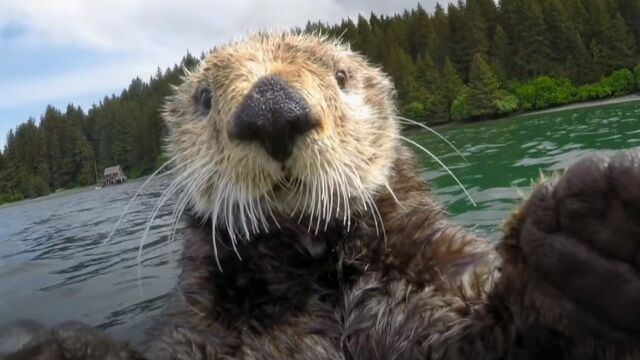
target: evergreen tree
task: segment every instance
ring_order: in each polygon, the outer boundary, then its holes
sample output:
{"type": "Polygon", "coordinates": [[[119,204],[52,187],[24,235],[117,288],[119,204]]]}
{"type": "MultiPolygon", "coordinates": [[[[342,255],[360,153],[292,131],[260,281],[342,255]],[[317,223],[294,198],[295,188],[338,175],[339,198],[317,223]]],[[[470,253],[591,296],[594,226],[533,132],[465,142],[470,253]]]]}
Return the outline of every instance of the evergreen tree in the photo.
{"type": "Polygon", "coordinates": [[[433,94],[437,93],[440,89],[441,77],[440,73],[437,67],[429,54],[425,52],[419,56],[416,62],[416,78],[420,86],[426,90],[428,94],[433,94]]]}
{"type": "Polygon", "coordinates": [[[572,79],[577,84],[583,84],[596,81],[600,78],[600,75],[596,68],[592,58],[592,54],[588,51],[582,39],[579,34],[574,34],[571,39],[570,44],[570,48],[573,49],[567,60],[567,67],[568,77],[572,79]]]}
{"type": "Polygon", "coordinates": [[[491,62],[493,66],[496,70],[499,75],[506,78],[509,71],[511,65],[510,60],[511,59],[509,38],[503,28],[498,24],[495,29],[494,33],[494,37],[492,43],[492,47],[491,62]]]}
{"type": "MultiPolygon", "coordinates": [[[[624,19],[628,28],[633,35],[635,39],[635,48],[640,50],[640,2],[636,0],[618,0],[617,3],[620,13],[624,19]]],[[[637,53],[636,56],[637,59],[637,53]]]]}
{"type": "Polygon", "coordinates": [[[409,42],[410,56],[415,59],[424,51],[429,48],[434,41],[435,35],[433,27],[428,15],[422,6],[418,3],[417,9],[412,12],[411,16],[412,20],[410,25],[409,42]]]}
{"type": "Polygon", "coordinates": [[[481,54],[475,54],[470,72],[470,81],[468,87],[468,98],[467,98],[470,115],[474,117],[488,115],[496,113],[496,102],[500,99],[501,95],[499,80],[490,65],[486,62],[481,54]]]}
{"type": "Polygon", "coordinates": [[[551,53],[548,36],[541,9],[539,5],[536,1],[528,0],[516,0],[522,9],[514,20],[514,38],[516,49],[514,59],[514,68],[516,77],[520,79],[528,79],[546,73],[552,67],[550,63],[551,53]]]}
{"type": "Polygon", "coordinates": [[[448,110],[449,114],[448,118],[451,119],[450,113],[450,109],[452,104],[455,99],[462,91],[464,87],[464,84],[460,78],[452,62],[447,58],[442,72],[442,95],[446,102],[446,106],[448,110]]]}
{"type": "Polygon", "coordinates": [[[573,26],[565,9],[560,0],[547,0],[544,10],[544,15],[545,25],[549,35],[550,60],[551,62],[548,74],[560,76],[566,71],[565,67],[569,58],[572,53],[567,53],[567,49],[571,49],[575,46],[574,42],[577,31],[573,26]]]}
{"type": "Polygon", "coordinates": [[[450,52],[449,50],[451,34],[448,16],[445,12],[444,8],[437,2],[433,17],[433,26],[435,34],[435,39],[428,52],[433,55],[433,60],[441,67],[444,63],[450,52]]]}

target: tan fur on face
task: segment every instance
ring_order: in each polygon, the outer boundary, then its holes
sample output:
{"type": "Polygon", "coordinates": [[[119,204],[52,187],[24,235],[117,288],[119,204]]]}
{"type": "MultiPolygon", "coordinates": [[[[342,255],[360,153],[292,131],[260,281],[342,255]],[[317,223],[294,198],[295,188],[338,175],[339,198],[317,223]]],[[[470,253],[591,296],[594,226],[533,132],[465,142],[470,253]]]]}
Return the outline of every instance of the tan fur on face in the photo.
{"type": "Polygon", "coordinates": [[[373,211],[371,198],[387,184],[397,144],[398,125],[394,118],[393,88],[387,76],[344,46],[326,39],[307,35],[283,34],[259,34],[242,41],[218,48],[205,58],[193,73],[188,74],[166,105],[164,115],[169,127],[169,148],[178,169],[177,184],[185,189],[184,207],[189,203],[200,216],[213,216],[214,221],[225,225],[232,233],[246,235],[267,229],[270,217],[296,217],[309,223],[309,228],[320,229],[334,218],[348,224],[353,213],[364,210],[373,211]],[[277,75],[306,100],[320,126],[296,140],[292,157],[283,165],[271,159],[260,145],[230,139],[227,133],[236,109],[256,81],[268,75],[277,75]],[[213,99],[212,110],[207,116],[198,111],[195,93],[203,86],[211,90],[213,99]],[[340,89],[334,75],[339,69],[349,74],[346,89],[340,89]],[[294,180],[284,183],[287,176],[294,180]]]}

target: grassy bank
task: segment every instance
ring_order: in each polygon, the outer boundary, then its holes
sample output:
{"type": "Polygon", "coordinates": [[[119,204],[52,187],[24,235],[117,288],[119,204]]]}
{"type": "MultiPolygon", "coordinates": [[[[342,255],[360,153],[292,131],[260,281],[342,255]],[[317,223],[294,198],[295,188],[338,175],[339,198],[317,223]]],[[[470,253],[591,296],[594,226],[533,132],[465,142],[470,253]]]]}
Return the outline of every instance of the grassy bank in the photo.
{"type": "Polygon", "coordinates": [[[531,111],[516,115],[519,117],[549,113],[563,111],[577,109],[595,107],[629,102],[640,101],[640,93],[639,93],[629,95],[606,99],[583,102],[576,103],[553,107],[541,110],[531,111]]]}
{"type": "Polygon", "coordinates": [[[64,189],[50,194],[38,197],[18,200],[13,202],[7,202],[0,205],[0,209],[12,206],[20,205],[50,199],[62,197],[78,193],[89,191],[95,189],[95,184],[90,186],[78,187],[68,189],[64,189]]]}

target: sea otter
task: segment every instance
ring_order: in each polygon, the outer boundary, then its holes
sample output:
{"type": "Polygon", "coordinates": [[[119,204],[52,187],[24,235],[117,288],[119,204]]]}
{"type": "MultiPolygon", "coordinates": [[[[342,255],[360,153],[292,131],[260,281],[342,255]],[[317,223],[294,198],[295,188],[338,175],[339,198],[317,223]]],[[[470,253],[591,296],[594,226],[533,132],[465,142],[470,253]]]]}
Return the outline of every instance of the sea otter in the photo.
{"type": "Polygon", "coordinates": [[[323,37],[285,33],[264,33],[218,48],[208,55],[167,100],[163,113],[169,130],[168,147],[189,226],[183,234],[182,272],[176,296],[152,331],[143,355],[80,324],[68,324],[37,338],[10,359],[41,358],[83,359],[517,359],[550,358],[640,359],[640,151],[628,151],[609,158],[591,156],[574,165],[557,180],[543,180],[506,223],[502,240],[496,245],[450,222],[420,177],[413,154],[403,145],[394,104],[394,89],[387,75],[345,46],[323,37]]]}

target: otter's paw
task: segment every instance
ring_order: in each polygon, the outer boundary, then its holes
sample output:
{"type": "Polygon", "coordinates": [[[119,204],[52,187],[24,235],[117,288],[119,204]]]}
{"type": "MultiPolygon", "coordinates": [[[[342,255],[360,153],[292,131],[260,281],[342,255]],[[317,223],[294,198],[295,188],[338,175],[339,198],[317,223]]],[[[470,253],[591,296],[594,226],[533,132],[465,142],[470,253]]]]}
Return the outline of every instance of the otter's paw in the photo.
{"type": "Polygon", "coordinates": [[[525,289],[523,312],[531,311],[526,307],[539,310],[536,316],[557,329],[613,339],[640,340],[640,151],[631,151],[618,154],[610,158],[594,157],[582,160],[567,170],[556,184],[541,184],[531,197],[515,215],[508,229],[502,249],[505,261],[505,272],[512,271],[518,274],[506,274],[510,282],[528,281],[520,287],[525,289]]]}
{"type": "Polygon", "coordinates": [[[46,331],[41,329],[20,350],[0,358],[6,360],[70,360],[75,359],[98,360],[143,360],[142,356],[124,344],[115,342],[93,327],[77,322],[67,322],[53,329],[46,331]]]}

